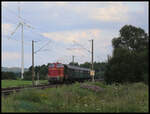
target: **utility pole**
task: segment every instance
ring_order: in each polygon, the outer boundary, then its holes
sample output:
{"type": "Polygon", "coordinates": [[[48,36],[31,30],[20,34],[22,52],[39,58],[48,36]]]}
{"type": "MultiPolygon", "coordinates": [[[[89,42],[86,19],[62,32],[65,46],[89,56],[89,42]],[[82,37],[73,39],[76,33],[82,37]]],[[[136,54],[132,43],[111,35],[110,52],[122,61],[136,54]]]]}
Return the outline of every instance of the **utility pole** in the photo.
{"type": "Polygon", "coordinates": [[[32,39],[32,84],[34,87],[34,79],[35,75],[34,68],[34,41],[32,39]]]}
{"type": "Polygon", "coordinates": [[[91,50],[92,56],[92,71],[93,69],[93,38],[92,41],[92,52],[91,50]]]}
{"type": "Polygon", "coordinates": [[[37,72],[38,83],[39,85],[39,73],[37,72]]]}
{"type": "Polygon", "coordinates": [[[72,56],[72,62],[74,66],[74,56],[72,56]]]}
{"type": "Polygon", "coordinates": [[[92,57],[91,66],[92,64],[91,68],[93,73],[92,74],[92,80],[94,83],[94,71],[93,58],[93,38],[92,40],[92,49],[91,53],[92,57]]]}

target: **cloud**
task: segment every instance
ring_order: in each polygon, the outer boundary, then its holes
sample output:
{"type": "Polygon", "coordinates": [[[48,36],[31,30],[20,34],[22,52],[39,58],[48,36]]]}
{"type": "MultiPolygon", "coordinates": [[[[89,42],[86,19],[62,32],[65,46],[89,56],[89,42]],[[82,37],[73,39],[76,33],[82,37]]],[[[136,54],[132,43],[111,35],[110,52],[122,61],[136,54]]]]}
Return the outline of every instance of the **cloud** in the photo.
{"type": "MultiPolygon", "coordinates": [[[[90,19],[96,20],[99,21],[107,21],[105,22],[109,21],[118,22],[118,21],[120,22],[124,22],[128,21],[128,7],[125,5],[121,3],[117,3],[119,2],[115,3],[108,3],[107,6],[101,7],[86,7],[88,6],[82,7],[77,7],[72,10],[76,11],[78,13],[88,17],[90,19]]],[[[99,3],[100,5],[102,4],[100,3],[99,3]]]]}
{"type": "Polygon", "coordinates": [[[14,25],[12,24],[7,23],[3,23],[2,26],[2,35],[10,35],[10,34],[14,29],[14,25]]]}
{"type": "Polygon", "coordinates": [[[80,42],[91,39],[91,34],[94,34],[96,38],[99,34],[100,32],[100,30],[98,29],[85,29],[83,30],[72,30],[68,31],[70,30],[67,31],[53,32],[42,33],[43,36],[49,38],[53,40],[62,42],[67,43],[72,43],[74,41],[80,42]]]}
{"type": "MultiPolygon", "coordinates": [[[[73,3],[66,2],[60,3],[62,2],[57,2],[53,4],[57,9],[60,6],[62,6],[65,11],[70,11],[70,12],[79,14],[79,16],[80,16],[94,20],[99,21],[106,21],[106,22],[108,21],[119,22],[117,21],[122,22],[127,22],[128,20],[128,10],[129,12],[127,5],[120,2],[101,2],[103,3],[99,2],[98,3],[94,2],[92,3],[86,2],[77,3],[71,2],[73,3]]],[[[49,2],[49,7],[50,5],[52,6],[51,2],[50,4],[49,2]]]]}
{"type": "MultiPolygon", "coordinates": [[[[16,66],[20,67],[21,65],[21,53],[19,52],[13,52],[7,51],[3,51],[2,54],[2,65],[7,66],[16,66]]],[[[30,53],[24,53],[24,65],[26,68],[27,63],[29,66],[31,63],[32,57],[30,53]]]]}
{"type": "Polygon", "coordinates": [[[82,24],[88,22],[92,22],[94,23],[96,21],[101,22],[129,22],[131,15],[128,14],[131,12],[136,11],[140,13],[143,13],[139,11],[144,11],[145,4],[144,3],[142,8],[141,3],[143,3],[144,2],[139,3],[129,2],[35,2],[37,3],[31,2],[21,2],[22,8],[22,14],[27,14],[25,17],[29,18],[30,21],[34,20],[35,22],[38,21],[38,20],[48,22],[49,20],[49,23],[56,23],[60,25],[66,26],[67,24],[69,25],[73,25],[74,23],[77,25],[79,25],[81,21],[82,24]],[[43,15],[39,17],[39,14],[41,14],[43,15]],[[31,16],[32,18],[32,19],[30,18],[31,16]],[[35,13],[38,12],[40,13],[35,13]],[[37,8],[38,6],[38,10],[37,8]],[[60,20],[61,18],[61,22],[60,20]]]}
{"type": "Polygon", "coordinates": [[[52,32],[42,33],[43,36],[51,39],[52,40],[57,42],[58,43],[63,43],[67,46],[71,46],[71,48],[75,49],[70,51],[72,51],[80,53],[83,53],[84,50],[85,52],[85,49],[83,50],[83,47],[86,48],[89,48],[90,50],[89,45],[91,48],[91,42],[90,44],[89,40],[94,39],[94,41],[95,47],[101,49],[99,48],[103,48],[105,49],[106,47],[111,45],[111,42],[112,38],[116,36],[118,34],[114,31],[112,31],[108,32],[107,30],[93,29],[83,29],[81,30],[71,30],[69,31],[65,30],[67,31],[52,32]],[[74,44],[72,45],[69,44],[74,44]],[[80,52],[81,51],[82,49],[82,52],[80,52]]]}
{"type": "Polygon", "coordinates": [[[2,60],[5,61],[11,61],[15,60],[20,59],[20,53],[14,52],[3,52],[2,55],[2,60]]]}

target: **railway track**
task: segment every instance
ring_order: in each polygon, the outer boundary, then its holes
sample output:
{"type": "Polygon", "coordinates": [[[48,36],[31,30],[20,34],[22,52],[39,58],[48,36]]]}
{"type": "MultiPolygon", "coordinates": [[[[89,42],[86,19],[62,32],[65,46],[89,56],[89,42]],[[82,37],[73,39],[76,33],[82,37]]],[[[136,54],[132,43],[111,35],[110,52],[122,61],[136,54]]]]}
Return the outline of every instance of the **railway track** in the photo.
{"type": "MultiPolygon", "coordinates": [[[[47,84],[43,85],[30,86],[16,87],[1,88],[1,95],[9,95],[11,93],[18,92],[22,90],[29,89],[37,88],[38,89],[43,89],[55,87],[59,87],[63,85],[64,84],[47,84]]],[[[97,80],[94,81],[104,81],[99,79],[97,80]]],[[[68,85],[69,84],[73,84],[71,83],[65,83],[68,85]]]]}
{"type": "Polygon", "coordinates": [[[49,84],[45,85],[41,85],[33,86],[19,87],[13,87],[5,88],[1,88],[1,94],[4,95],[9,95],[11,93],[18,92],[22,90],[28,89],[32,89],[36,88],[39,89],[43,89],[55,87],[61,86],[63,84],[55,84],[47,85],[49,84]]]}

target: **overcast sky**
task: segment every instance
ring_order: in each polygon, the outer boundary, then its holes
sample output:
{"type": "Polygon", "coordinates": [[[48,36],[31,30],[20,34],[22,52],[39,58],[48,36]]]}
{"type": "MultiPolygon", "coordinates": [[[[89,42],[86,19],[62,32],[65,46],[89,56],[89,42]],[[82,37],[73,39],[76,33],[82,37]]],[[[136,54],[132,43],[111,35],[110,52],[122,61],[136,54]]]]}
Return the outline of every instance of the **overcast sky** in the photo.
{"type": "Polygon", "coordinates": [[[35,65],[40,65],[49,63],[56,62],[68,63],[72,61],[72,56],[75,55],[75,62],[83,63],[87,61],[90,62],[91,60],[91,55],[89,52],[91,49],[91,41],[88,40],[94,39],[94,61],[98,62],[102,62],[107,60],[107,55],[112,55],[112,50],[113,50],[111,42],[112,39],[119,36],[119,31],[124,25],[129,24],[134,25],[132,26],[140,27],[146,31],[144,32],[148,32],[148,2],[19,2],[2,2],[2,41],[2,67],[21,67],[21,27],[18,28],[16,32],[12,35],[11,34],[15,29],[20,21],[18,17],[19,15],[18,10],[20,6],[20,16],[24,19],[23,21],[34,28],[24,26],[24,66],[27,68],[32,65],[32,45],[31,41],[33,40],[37,41],[34,48],[36,51],[42,47],[43,47],[40,51],[35,54],[35,65]]]}

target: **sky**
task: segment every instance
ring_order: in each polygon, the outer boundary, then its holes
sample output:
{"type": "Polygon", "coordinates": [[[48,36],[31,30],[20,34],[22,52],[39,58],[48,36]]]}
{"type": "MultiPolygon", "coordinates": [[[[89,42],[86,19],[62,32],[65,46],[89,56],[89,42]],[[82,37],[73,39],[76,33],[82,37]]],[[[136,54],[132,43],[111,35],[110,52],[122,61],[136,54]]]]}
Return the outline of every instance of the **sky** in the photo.
{"type": "Polygon", "coordinates": [[[115,37],[119,37],[119,30],[125,25],[131,25],[142,28],[148,33],[148,2],[1,2],[2,14],[1,18],[2,22],[1,26],[2,30],[2,34],[1,41],[2,47],[1,51],[2,55],[1,57],[2,63],[2,67],[21,67],[21,25],[16,29],[20,22],[24,23],[23,29],[24,45],[24,67],[27,68],[32,65],[32,40],[35,40],[34,47],[34,61],[35,65],[41,65],[49,63],[58,62],[62,63],[67,64],[72,61],[72,56],[75,56],[74,61],[80,63],[91,62],[91,40],[94,39],[94,61],[99,62],[103,62],[107,61],[107,56],[110,55],[111,57],[113,49],[111,41],[115,37]]]}

